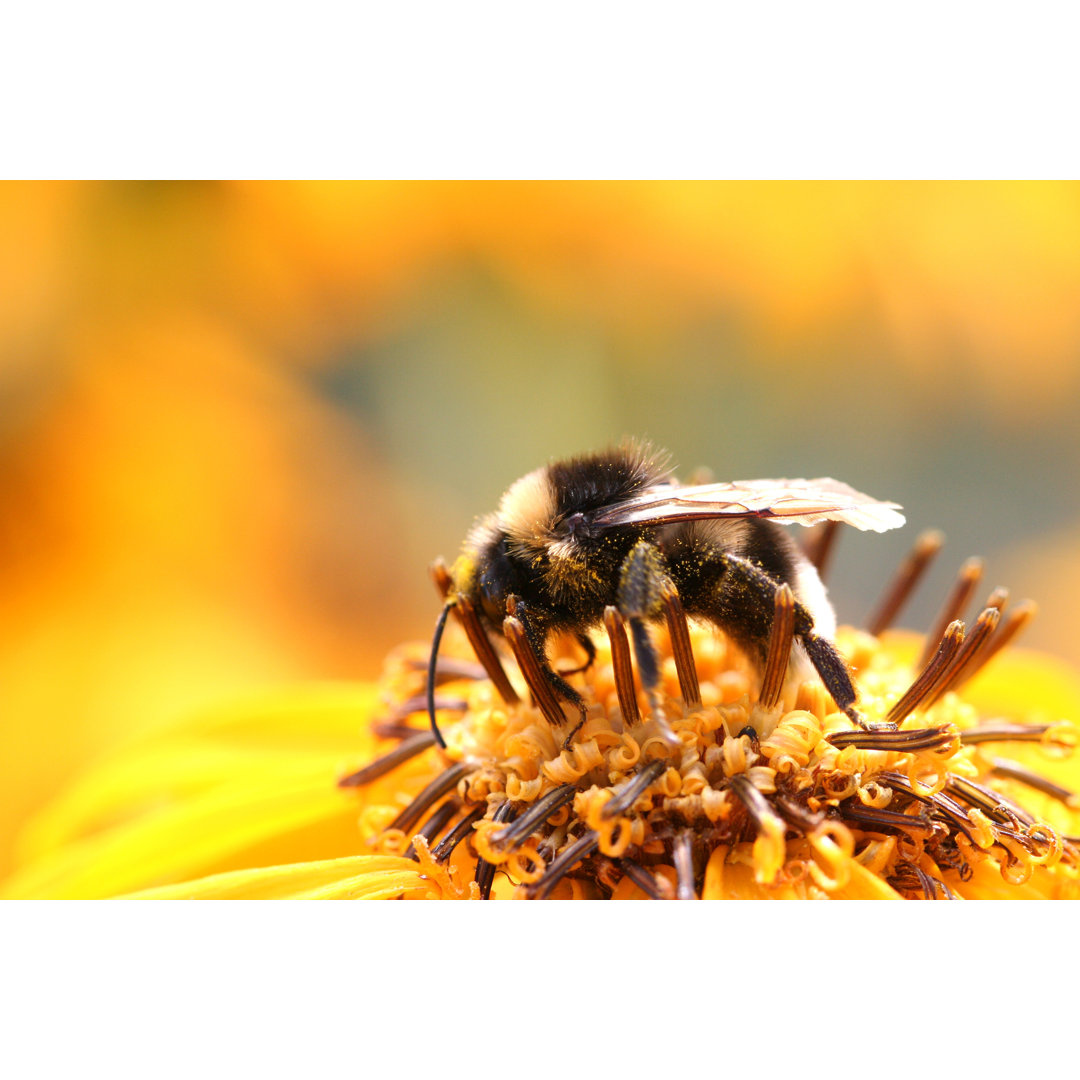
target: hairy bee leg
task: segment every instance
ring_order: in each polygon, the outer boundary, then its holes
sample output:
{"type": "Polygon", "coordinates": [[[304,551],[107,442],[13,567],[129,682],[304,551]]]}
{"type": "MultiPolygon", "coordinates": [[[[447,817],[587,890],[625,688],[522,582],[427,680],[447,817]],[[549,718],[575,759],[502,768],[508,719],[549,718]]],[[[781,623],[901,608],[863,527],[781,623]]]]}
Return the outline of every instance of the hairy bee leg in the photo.
{"type": "Polygon", "coordinates": [[[566,669],[562,669],[557,673],[561,677],[581,673],[587,671],[594,664],[597,653],[596,647],[592,640],[585,634],[575,634],[575,639],[582,647],[588,656],[585,663],[577,667],[566,669]]]}
{"type": "MultiPolygon", "coordinates": [[[[794,606],[794,634],[800,641],[810,661],[838,707],[854,722],[862,726],[863,722],[855,708],[856,694],[850,673],[845,662],[833,643],[813,632],[813,619],[806,607],[796,599],[794,606]]],[[[777,589],[780,583],[752,562],[739,556],[727,554],[723,557],[726,565],[724,577],[725,587],[734,589],[743,594],[744,598],[755,602],[757,618],[767,620],[770,627],[775,614],[777,589]]],[[[739,619],[732,619],[732,624],[739,629],[739,619]]]]}
{"type": "Polygon", "coordinates": [[[664,596],[666,591],[674,588],[667,573],[662,555],[654,545],[642,540],[637,543],[623,562],[617,594],[617,607],[628,623],[641,683],[649,699],[652,714],[660,723],[672,741],[676,738],[667,726],[660,693],[661,675],[658,652],[651,638],[647,623],[658,620],[665,615],[664,596]]]}

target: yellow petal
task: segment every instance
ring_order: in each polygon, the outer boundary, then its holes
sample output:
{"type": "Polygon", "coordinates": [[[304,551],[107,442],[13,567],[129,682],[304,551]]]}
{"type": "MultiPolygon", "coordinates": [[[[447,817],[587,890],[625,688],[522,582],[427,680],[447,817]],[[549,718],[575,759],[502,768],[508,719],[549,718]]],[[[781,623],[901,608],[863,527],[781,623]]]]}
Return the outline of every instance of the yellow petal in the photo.
{"type": "Polygon", "coordinates": [[[260,769],[237,782],[215,788],[195,798],[162,807],[59,848],[17,872],[6,882],[2,894],[11,898],[85,898],[106,897],[159,884],[174,882],[220,870],[290,861],[309,855],[314,858],[354,853],[360,843],[355,823],[356,805],[333,785],[334,776],[325,762],[282,770],[260,769]]]}
{"type": "Polygon", "coordinates": [[[238,870],[128,894],[119,899],[171,900],[192,899],[369,899],[423,899],[438,893],[421,875],[417,863],[400,857],[364,855],[256,869],[238,870]]]}

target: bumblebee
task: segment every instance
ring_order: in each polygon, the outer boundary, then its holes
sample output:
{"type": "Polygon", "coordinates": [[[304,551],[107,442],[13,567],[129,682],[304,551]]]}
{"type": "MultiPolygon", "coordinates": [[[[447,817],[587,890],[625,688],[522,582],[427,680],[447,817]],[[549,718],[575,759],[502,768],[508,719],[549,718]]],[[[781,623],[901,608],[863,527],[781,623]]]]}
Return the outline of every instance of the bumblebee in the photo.
{"type": "Polygon", "coordinates": [[[588,667],[596,653],[589,632],[603,621],[606,607],[615,606],[630,626],[641,683],[651,695],[659,682],[659,666],[647,627],[663,618],[663,592],[674,588],[687,617],[713,624],[734,640],[760,668],[764,664],[778,586],[788,584],[795,597],[793,664],[815,669],[838,706],[857,721],[856,696],[849,671],[832,641],[837,621],[816,569],[780,524],[837,521],[880,533],[905,523],[896,503],[877,501],[833,479],[777,480],[680,485],[673,476],[667,454],[630,440],[608,450],[554,462],[519,479],[504,494],[497,510],[474,525],[450,571],[446,602],[436,627],[429,664],[428,707],[432,729],[440,745],[445,745],[435,723],[435,666],[447,613],[465,600],[476,610],[485,631],[501,637],[508,611],[519,620],[545,679],[558,698],[585,712],[583,698],[549,662],[547,646],[553,634],[572,634],[586,651],[588,667]]]}

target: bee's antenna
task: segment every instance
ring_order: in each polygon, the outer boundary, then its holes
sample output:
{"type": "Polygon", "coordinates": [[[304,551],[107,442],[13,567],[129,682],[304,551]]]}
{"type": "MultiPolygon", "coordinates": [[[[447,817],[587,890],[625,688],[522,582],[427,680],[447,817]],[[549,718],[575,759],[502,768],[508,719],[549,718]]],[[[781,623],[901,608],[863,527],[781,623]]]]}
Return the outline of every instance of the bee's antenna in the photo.
{"type": "Polygon", "coordinates": [[[454,600],[449,600],[444,604],[437,621],[433,638],[427,673],[427,704],[431,731],[440,748],[446,749],[447,745],[437,725],[435,711],[435,694],[437,659],[442,636],[450,610],[454,607],[454,600]]]}

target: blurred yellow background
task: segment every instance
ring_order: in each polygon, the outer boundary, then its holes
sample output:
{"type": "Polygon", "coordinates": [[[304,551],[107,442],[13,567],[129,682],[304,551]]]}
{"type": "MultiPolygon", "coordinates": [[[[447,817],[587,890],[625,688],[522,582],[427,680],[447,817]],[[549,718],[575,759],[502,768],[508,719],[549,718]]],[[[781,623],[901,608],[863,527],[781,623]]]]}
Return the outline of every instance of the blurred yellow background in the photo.
{"type": "Polygon", "coordinates": [[[244,690],[298,680],[372,678],[390,645],[430,634],[438,604],[425,569],[435,555],[452,556],[474,515],[491,510],[507,483],[550,458],[640,434],[669,449],[684,471],[707,464],[719,479],[831,475],[906,506],[909,528],[883,537],[844,534],[829,579],[842,621],[862,620],[919,529],[940,526],[950,542],[903,622],[924,627],[960,563],[971,553],[987,557],[987,581],[1041,604],[1024,642],[1080,662],[1071,616],[1080,591],[1077,404],[1080,399],[1080,185],[1060,183],[385,183],[15,184],[0,185],[0,725],[0,874],[14,857],[19,824],[92,759],[124,739],[244,690]]]}

